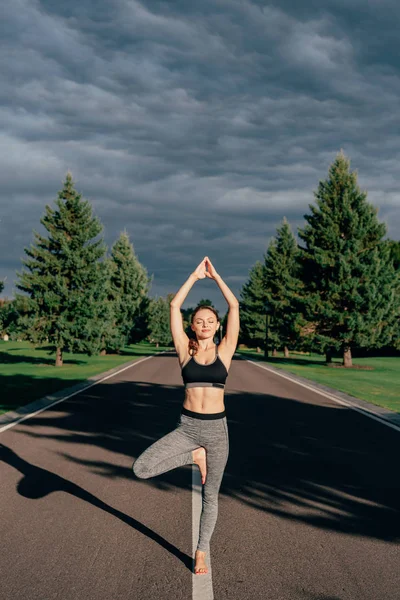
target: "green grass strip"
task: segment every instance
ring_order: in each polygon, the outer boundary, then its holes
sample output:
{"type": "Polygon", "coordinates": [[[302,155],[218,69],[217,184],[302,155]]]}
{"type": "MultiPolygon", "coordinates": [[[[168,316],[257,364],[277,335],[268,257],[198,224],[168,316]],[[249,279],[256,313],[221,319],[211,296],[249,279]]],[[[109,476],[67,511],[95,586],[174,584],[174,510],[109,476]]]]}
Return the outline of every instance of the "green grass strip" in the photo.
{"type": "MultiPolygon", "coordinates": [[[[308,355],[292,354],[286,359],[282,357],[270,357],[264,360],[264,355],[249,349],[238,349],[238,353],[248,359],[261,362],[330,387],[381,407],[400,413],[400,357],[373,357],[353,359],[353,364],[372,368],[371,370],[335,368],[327,366],[325,362],[325,357],[317,354],[308,355]]],[[[338,359],[333,359],[334,364],[341,365],[342,361],[338,359]]]]}
{"type": "Polygon", "coordinates": [[[106,371],[135,359],[139,360],[145,356],[152,355],[171,348],[162,347],[156,348],[154,344],[144,343],[131,345],[123,349],[120,354],[114,354],[89,357],[83,354],[63,353],[63,367],[55,367],[55,354],[49,355],[49,349],[45,346],[38,348],[28,342],[5,342],[0,340],[0,414],[14,409],[64,388],[72,386],[86,380],[90,377],[106,371]]]}

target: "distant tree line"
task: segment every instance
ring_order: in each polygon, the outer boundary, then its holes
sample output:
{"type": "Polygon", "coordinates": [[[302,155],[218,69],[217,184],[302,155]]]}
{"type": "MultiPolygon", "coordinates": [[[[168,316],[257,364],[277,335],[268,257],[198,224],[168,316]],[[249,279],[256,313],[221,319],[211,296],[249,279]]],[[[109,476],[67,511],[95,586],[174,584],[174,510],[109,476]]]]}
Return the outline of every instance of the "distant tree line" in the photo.
{"type": "Polygon", "coordinates": [[[376,208],[367,202],[367,193],[358,189],[356,172],[350,172],[350,160],[341,151],[330,167],[327,179],[319,182],[318,190],[314,193],[316,203],[309,206],[311,213],[304,215],[307,224],[297,232],[303,245],[297,243],[286,217],[270,242],[262,261],[257,261],[250,271],[248,280],[241,289],[241,326],[240,341],[251,347],[263,348],[266,342],[266,328],[268,336],[267,342],[274,354],[281,349],[287,357],[290,350],[313,351],[325,354],[328,364],[334,353],[342,356],[344,366],[352,367],[352,350],[390,348],[400,351],[400,242],[385,240],[386,226],[378,221],[376,208]]]}

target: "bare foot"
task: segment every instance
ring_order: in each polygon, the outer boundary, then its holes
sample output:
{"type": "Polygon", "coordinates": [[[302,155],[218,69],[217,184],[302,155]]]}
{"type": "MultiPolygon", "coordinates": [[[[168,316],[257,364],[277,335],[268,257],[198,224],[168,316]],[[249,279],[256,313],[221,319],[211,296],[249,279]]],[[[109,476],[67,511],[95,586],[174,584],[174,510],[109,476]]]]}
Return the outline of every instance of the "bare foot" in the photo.
{"type": "Polygon", "coordinates": [[[206,564],[205,561],[205,557],[206,553],[202,551],[197,550],[195,554],[195,565],[194,570],[195,574],[204,574],[208,573],[208,569],[206,564]]]}
{"type": "Polygon", "coordinates": [[[204,485],[206,478],[206,453],[205,448],[201,447],[193,451],[192,454],[193,458],[193,462],[198,465],[201,474],[202,484],[204,485]]]}

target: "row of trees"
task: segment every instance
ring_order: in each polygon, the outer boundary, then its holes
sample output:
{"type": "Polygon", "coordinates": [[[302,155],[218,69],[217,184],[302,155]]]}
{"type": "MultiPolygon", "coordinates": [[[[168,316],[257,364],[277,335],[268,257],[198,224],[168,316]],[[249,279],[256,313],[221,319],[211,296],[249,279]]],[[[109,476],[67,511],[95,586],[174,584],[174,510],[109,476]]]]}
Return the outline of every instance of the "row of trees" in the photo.
{"type": "MultiPolygon", "coordinates": [[[[150,298],[149,292],[153,278],[148,276],[146,269],[138,260],[125,230],[111,248],[110,256],[106,255],[107,249],[100,235],[104,229],[98,218],[92,216],[91,204],[75,191],[71,173],[67,173],[66,179],[55,203],[55,210],[47,205],[40,221],[48,233],[47,238],[34,231],[34,243],[24,250],[27,256],[22,262],[27,269],[17,273],[18,279],[17,288],[26,293],[18,294],[11,300],[0,300],[0,331],[13,339],[29,340],[36,344],[47,344],[51,353],[56,352],[55,366],[63,366],[63,352],[69,351],[91,355],[118,352],[126,345],[144,340],[164,345],[172,344],[169,320],[169,304],[174,294],[170,293],[166,297],[150,298]]],[[[185,328],[190,336],[190,317],[194,307],[182,311],[185,328]]],[[[210,299],[202,299],[199,304],[212,304],[210,299]]],[[[5,288],[0,280],[0,292],[5,288]]]]}
{"type": "Polygon", "coordinates": [[[350,162],[341,151],[331,166],[326,180],[320,182],[315,197],[316,205],[308,205],[312,213],[304,215],[307,225],[297,232],[304,245],[298,245],[286,218],[270,243],[262,261],[257,261],[250,271],[249,279],[241,291],[241,341],[251,346],[263,346],[266,333],[266,315],[269,315],[268,340],[273,348],[283,349],[287,357],[289,349],[312,350],[326,354],[326,359],[329,363],[334,352],[342,353],[344,366],[352,366],[352,348],[358,347],[378,348],[389,345],[400,350],[400,243],[383,239],[386,233],[386,225],[378,221],[377,211],[367,200],[367,193],[358,188],[356,172],[350,172],[350,162]]]}
{"type": "Polygon", "coordinates": [[[43,216],[40,221],[47,231],[47,238],[34,230],[34,243],[24,251],[28,257],[22,261],[27,269],[17,273],[18,279],[17,288],[26,294],[16,294],[12,301],[3,301],[0,310],[0,329],[15,338],[26,339],[38,344],[48,343],[52,351],[56,353],[56,366],[62,366],[64,351],[82,352],[91,355],[119,351],[127,344],[137,342],[152,336],[152,329],[158,330],[157,316],[160,303],[150,298],[148,294],[152,281],[143,265],[139,261],[129,240],[128,234],[124,231],[112,247],[110,256],[106,255],[107,249],[99,235],[104,229],[98,218],[92,215],[92,206],[75,190],[71,173],[67,173],[66,180],[55,202],[55,210],[47,205],[43,216]]]}

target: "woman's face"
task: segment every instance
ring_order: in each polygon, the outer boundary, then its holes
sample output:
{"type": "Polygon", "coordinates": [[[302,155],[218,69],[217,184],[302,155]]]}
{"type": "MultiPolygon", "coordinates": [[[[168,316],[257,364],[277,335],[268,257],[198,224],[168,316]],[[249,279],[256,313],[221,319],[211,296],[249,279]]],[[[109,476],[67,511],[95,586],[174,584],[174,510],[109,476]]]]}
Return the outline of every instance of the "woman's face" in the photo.
{"type": "Polygon", "coordinates": [[[198,339],[204,339],[213,338],[217,330],[219,323],[215,315],[211,310],[207,309],[200,309],[196,314],[193,321],[191,325],[192,330],[194,331],[198,339]]]}

